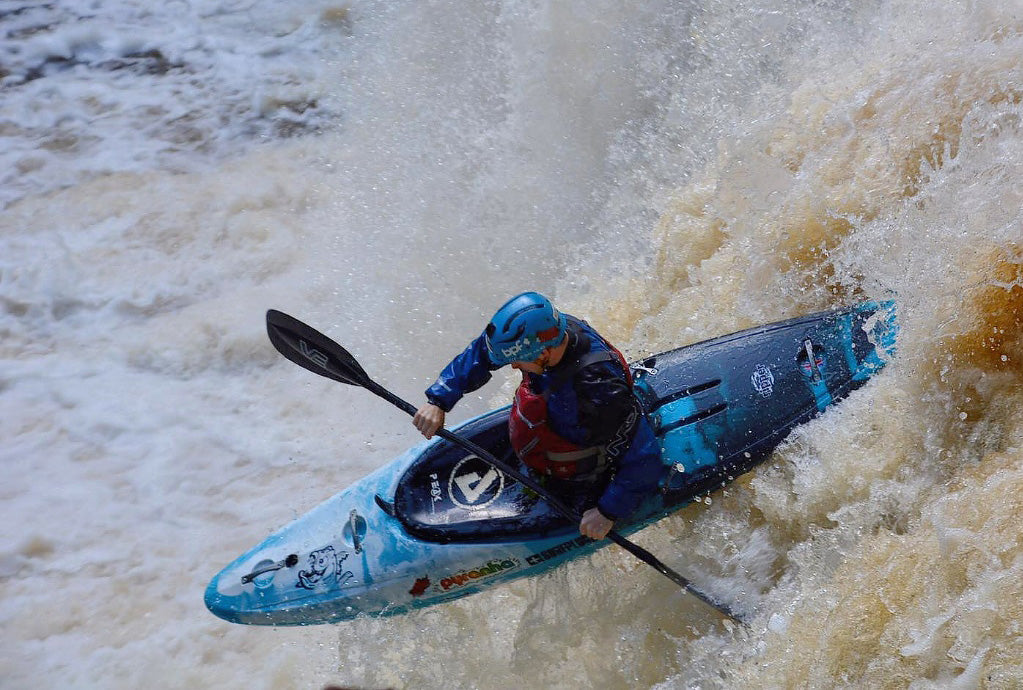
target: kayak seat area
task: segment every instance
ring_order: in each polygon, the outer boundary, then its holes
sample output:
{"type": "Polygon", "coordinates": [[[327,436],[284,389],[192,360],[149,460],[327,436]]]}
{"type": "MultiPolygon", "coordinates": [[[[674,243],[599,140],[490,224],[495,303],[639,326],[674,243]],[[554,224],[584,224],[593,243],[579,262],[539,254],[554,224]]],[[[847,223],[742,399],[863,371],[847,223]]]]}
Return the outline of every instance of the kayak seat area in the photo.
{"type": "MultiPolygon", "coordinates": [[[[411,535],[423,540],[442,543],[519,541],[572,531],[575,527],[555,512],[537,495],[475,455],[444,439],[438,439],[408,468],[398,484],[393,503],[393,514],[411,535]]],[[[507,418],[509,408],[505,407],[473,420],[458,428],[456,433],[487,449],[498,458],[523,472],[527,472],[515,456],[508,437],[507,418]]]]}

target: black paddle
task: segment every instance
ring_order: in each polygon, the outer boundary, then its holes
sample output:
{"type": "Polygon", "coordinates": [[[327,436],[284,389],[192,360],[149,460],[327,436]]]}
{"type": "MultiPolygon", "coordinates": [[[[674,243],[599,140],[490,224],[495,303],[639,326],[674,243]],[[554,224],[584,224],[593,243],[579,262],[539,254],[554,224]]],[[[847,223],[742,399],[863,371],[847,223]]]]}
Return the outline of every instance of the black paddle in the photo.
{"type": "MultiPolygon", "coordinates": [[[[276,310],[268,310],[267,315],[267,331],[272,344],[287,359],[312,372],[342,383],[363,387],[414,417],[416,408],[373,381],[349,352],[328,337],[295,318],[276,310]]],[[[473,442],[442,428],[438,435],[466,449],[531,490],[544,499],[560,514],[574,523],[578,523],[582,517],[531,478],[498,459],[485,449],[473,442]]],[[[732,619],[741,622],[740,618],[726,606],[713,600],[707,595],[697,589],[684,577],[668,567],[646,550],[612,530],[607,537],[702,601],[732,619]]]]}

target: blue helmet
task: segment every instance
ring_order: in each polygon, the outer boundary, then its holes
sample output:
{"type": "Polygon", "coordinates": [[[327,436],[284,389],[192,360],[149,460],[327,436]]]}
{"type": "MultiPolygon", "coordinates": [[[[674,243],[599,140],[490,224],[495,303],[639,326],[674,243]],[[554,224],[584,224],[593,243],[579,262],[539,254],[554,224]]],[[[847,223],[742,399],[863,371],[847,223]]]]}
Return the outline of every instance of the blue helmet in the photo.
{"type": "Polygon", "coordinates": [[[544,349],[561,343],[567,332],[567,319],[553,305],[547,297],[535,292],[525,292],[509,300],[494,315],[486,330],[486,343],[491,361],[501,367],[515,361],[533,361],[540,357],[544,349]]]}

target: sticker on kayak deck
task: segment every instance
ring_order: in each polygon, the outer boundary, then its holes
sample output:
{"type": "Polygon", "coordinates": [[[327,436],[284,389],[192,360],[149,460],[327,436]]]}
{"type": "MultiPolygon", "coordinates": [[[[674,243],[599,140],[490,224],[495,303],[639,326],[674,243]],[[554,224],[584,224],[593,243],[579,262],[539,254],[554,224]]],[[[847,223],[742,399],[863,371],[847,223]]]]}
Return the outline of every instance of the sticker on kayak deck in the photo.
{"type": "Polygon", "coordinates": [[[431,514],[436,514],[436,503],[442,500],[442,491],[440,482],[437,473],[432,473],[429,475],[430,481],[430,491],[431,499],[430,510],[431,514]]]}
{"type": "Polygon", "coordinates": [[[346,570],[342,571],[341,564],[350,556],[346,550],[339,557],[334,547],[329,545],[309,554],[306,567],[298,572],[298,581],[295,588],[312,590],[333,585],[339,587],[354,577],[354,573],[346,570]]]}
{"type": "Polygon", "coordinates": [[[422,596],[428,590],[431,585],[431,582],[428,576],[424,576],[415,580],[413,587],[409,590],[409,594],[415,597],[422,596]]]}
{"type": "Polygon", "coordinates": [[[444,591],[463,586],[476,580],[485,579],[517,567],[521,564],[516,558],[501,559],[491,559],[485,564],[469,570],[464,570],[458,573],[442,578],[439,583],[440,588],[444,591]]]}
{"type": "Polygon", "coordinates": [[[454,468],[448,482],[448,494],[453,503],[467,510],[475,510],[485,507],[497,499],[502,494],[504,483],[504,475],[473,454],[462,459],[454,468]]]}
{"type": "Polygon", "coordinates": [[[764,398],[770,397],[773,393],[774,377],[769,367],[763,364],[758,364],[751,376],[751,382],[756,391],[764,398]]]}
{"type": "Polygon", "coordinates": [[[566,552],[576,549],[585,545],[592,541],[589,537],[584,536],[580,536],[540,552],[532,554],[526,558],[527,564],[531,566],[536,565],[550,559],[557,557],[566,552]]]}

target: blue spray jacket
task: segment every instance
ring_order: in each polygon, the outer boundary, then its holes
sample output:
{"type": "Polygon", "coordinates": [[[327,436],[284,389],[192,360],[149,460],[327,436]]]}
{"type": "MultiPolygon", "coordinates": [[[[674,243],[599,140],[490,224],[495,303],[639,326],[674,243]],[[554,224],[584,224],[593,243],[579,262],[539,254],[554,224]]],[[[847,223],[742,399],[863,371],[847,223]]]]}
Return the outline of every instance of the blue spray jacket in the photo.
{"type": "MultiPolygon", "coordinates": [[[[557,434],[579,446],[603,446],[613,476],[597,503],[600,513],[613,520],[629,516],[643,497],[655,489],[662,469],[658,444],[652,428],[616,361],[597,361],[578,370],[567,384],[562,383],[558,371],[592,350],[610,350],[605,341],[584,321],[569,317],[569,346],[560,363],[543,374],[526,374],[534,391],[541,394],[550,389],[547,401],[550,425],[557,434]]],[[[483,333],[445,367],[436,382],[425,391],[427,399],[447,412],[467,393],[482,387],[499,367],[490,360],[483,333]]]]}

